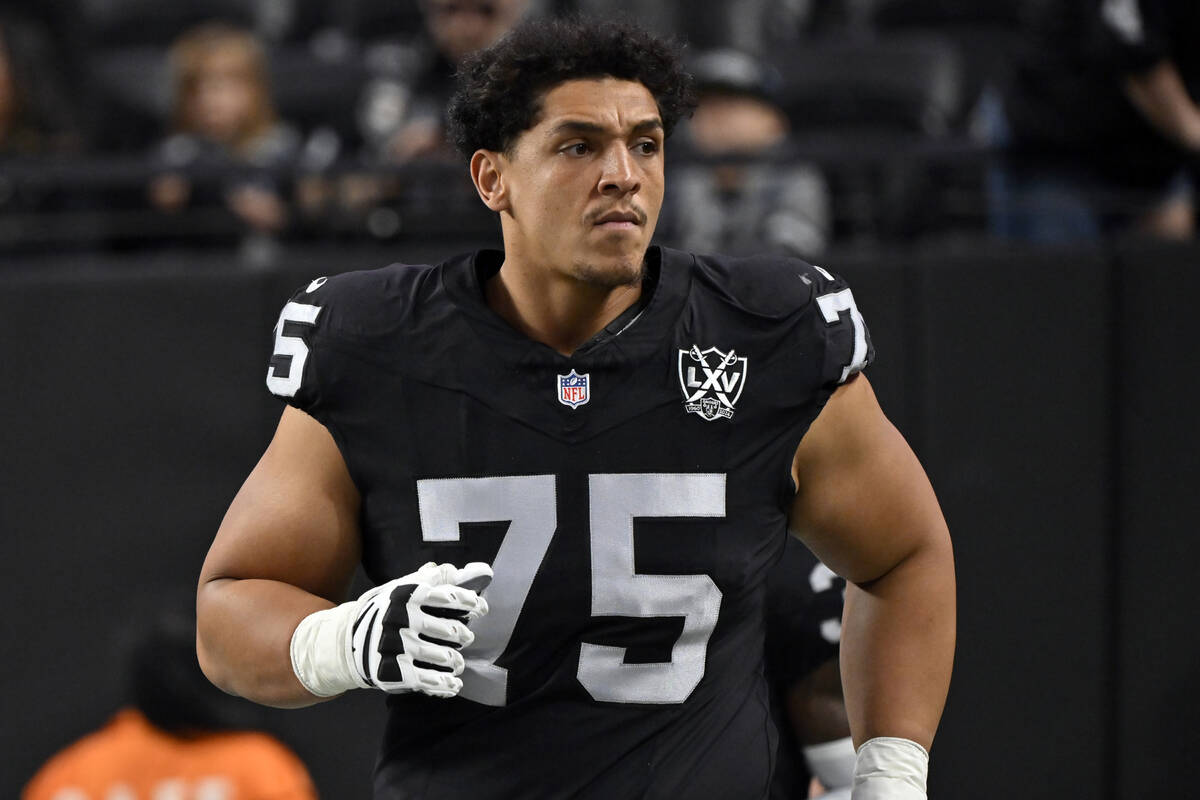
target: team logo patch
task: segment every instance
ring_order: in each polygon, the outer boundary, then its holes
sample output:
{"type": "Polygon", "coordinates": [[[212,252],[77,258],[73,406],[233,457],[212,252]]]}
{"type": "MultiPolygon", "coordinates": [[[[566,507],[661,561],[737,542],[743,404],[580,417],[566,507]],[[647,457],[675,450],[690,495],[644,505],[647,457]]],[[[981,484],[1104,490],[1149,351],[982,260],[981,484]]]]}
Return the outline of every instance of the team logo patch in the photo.
{"type": "Polygon", "coordinates": [[[558,398],[559,402],[574,409],[590,401],[590,372],[580,375],[573,368],[568,375],[558,375],[558,398]]]}
{"type": "Polygon", "coordinates": [[[705,420],[730,419],[745,384],[748,368],[747,358],[737,356],[733,349],[723,352],[714,347],[701,351],[696,344],[689,349],[679,349],[678,374],[686,411],[698,415],[705,420]]]}

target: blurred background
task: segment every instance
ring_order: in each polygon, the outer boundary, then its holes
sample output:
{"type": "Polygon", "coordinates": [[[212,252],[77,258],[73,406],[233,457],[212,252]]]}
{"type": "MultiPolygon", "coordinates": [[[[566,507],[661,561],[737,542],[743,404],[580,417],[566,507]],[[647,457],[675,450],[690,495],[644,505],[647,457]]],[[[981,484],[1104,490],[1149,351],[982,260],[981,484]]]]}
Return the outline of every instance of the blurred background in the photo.
{"type": "MultiPolygon", "coordinates": [[[[1200,387],[1191,363],[1193,304],[1200,295],[1193,187],[1200,148],[1200,4],[1188,0],[349,0],[5,0],[0,3],[0,428],[5,678],[0,795],[12,798],[51,754],[102,723],[122,701],[123,667],[113,643],[167,594],[190,590],[225,507],[269,439],[280,410],[262,386],[276,314],[295,287],[320,275],[399,262],[434,263],[458,251],[499,244],[499,231],[443,137],[442,116],[456,62],[531,13],[624,16],[684,41],[702,102],[668,145],[668,196],[656,240],[669,246],[734,253],[768,250],[801,256],[849,278],[879,351],[869,375],[886,410],[926,464],[955,535],[960,587],[960,643],[951,695],[931,766],[931,798],[1134,798],[1184,795],[1185,749],[1200,721],[1200,651],[1191,583],[1200,501],[1192,487],[1200,430],[1189,410],[1200,387]]],[[[323,798],[366,798],[384,713],[380,698],[360,693],[303,712],[245,711],[302,757],[323,798]]]]}

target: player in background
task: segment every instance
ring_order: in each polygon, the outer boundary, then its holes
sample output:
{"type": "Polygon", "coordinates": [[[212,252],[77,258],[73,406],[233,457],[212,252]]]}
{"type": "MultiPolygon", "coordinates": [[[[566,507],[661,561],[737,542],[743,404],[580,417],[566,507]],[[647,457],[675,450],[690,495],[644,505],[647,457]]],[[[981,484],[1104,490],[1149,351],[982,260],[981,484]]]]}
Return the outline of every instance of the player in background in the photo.
{"type": "Polygon", "coordinates": [[[195,658],[194,619],[191,614],[167,609],[137,634],[127,657],[129,701],[103,728],[86,736],[52,757],[23,789],[22,800],[127,800],[134,798],[193,800],[315,800],[317,794],[301,760],[274,737],[249,729],[248,706],[217,691],[202,674],[195,658]]]}
{"type": "Polygon", "coordinates": [[[847,709],[857,745],[855,800],[924,798],[928,754],[948,689],[955,635],[954,567],[948,530],[925,474],[860,373],[874,355],[868,332],[847,284],[819,267],[776,255],[735,260],[649,246],[664,196],[664,141],[691,106],[690,81],[673,46],[632,27],[607,23],[532,20],[466,61],[448,117],[482,202],[500,217],[505,250],[464,254],[432,266],[403,265],[312,280],[282,310],[266,382],[288,404],[270,446],[235,498],[205,560],[198,589],[198,653],[207,675],[225,690],[274,706],[304,706],[358,687],[386,690],[390,714],[375,777],[375,798],[623,797],[764,798],[777,749],[762,671],[765,583],[791,529],[848,582],[841,655],[847,709]],[[344,593],[358,561],[378,586],[347,602],[344,593]]]}
{"type": "Polygon", "coordinates": [[[779,750],[770,795],[773,800],[793,800],[810,797],[810,790],[830,800],[849,800],[855,757],[840,679],[838,654],[846,583],[814,556],[798,539],[790,538],[785,545],[783,557],[768,576],[766,608],[765,672],[770,691],[772,714],[779,731],[779,750]]]}

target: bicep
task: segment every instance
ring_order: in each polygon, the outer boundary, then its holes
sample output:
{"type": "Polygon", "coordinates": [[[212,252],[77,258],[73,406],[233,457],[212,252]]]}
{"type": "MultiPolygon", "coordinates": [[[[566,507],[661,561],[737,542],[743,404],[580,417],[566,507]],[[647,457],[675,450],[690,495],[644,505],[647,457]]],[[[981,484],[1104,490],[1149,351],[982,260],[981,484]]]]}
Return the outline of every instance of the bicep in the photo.
{"type": "Polygon", "coordinates": [[[859,375],[837,389],[803,438],[796,453],[792,471],[798,487],[789,518],[790,526],[831,569],[855,583],[865,583],[882,576],[925,544],[948,537],[943,517],[926,475],[904,438],[884,415],[865,376],[859,375]]]}
{"type": "Polygon", "coordinates": [[[200,585],[225,579],[266,579],[289,584],[336,603],[342,599],[361,553],[358,519],[360,499],[340,452],[325,426],[303,412],[289,406],[284,412],[271,443],[235,497],[222,522],[202,568],[200,585]]]}

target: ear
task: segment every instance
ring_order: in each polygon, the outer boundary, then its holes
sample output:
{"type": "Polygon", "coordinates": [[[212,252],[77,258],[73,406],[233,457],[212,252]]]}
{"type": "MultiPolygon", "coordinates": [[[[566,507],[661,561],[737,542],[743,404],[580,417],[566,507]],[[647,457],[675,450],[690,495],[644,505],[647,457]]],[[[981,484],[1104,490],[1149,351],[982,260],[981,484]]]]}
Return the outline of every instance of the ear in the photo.
{"type": "Polygon", "coordinates": [[[502,212],[510,209],[509,198],[503,175],[503,169],[506,161],[501,153],[480,149],[473,154],[470,164],[471,176],[480,198],[489,209],[496,212],[502,212]]]}

